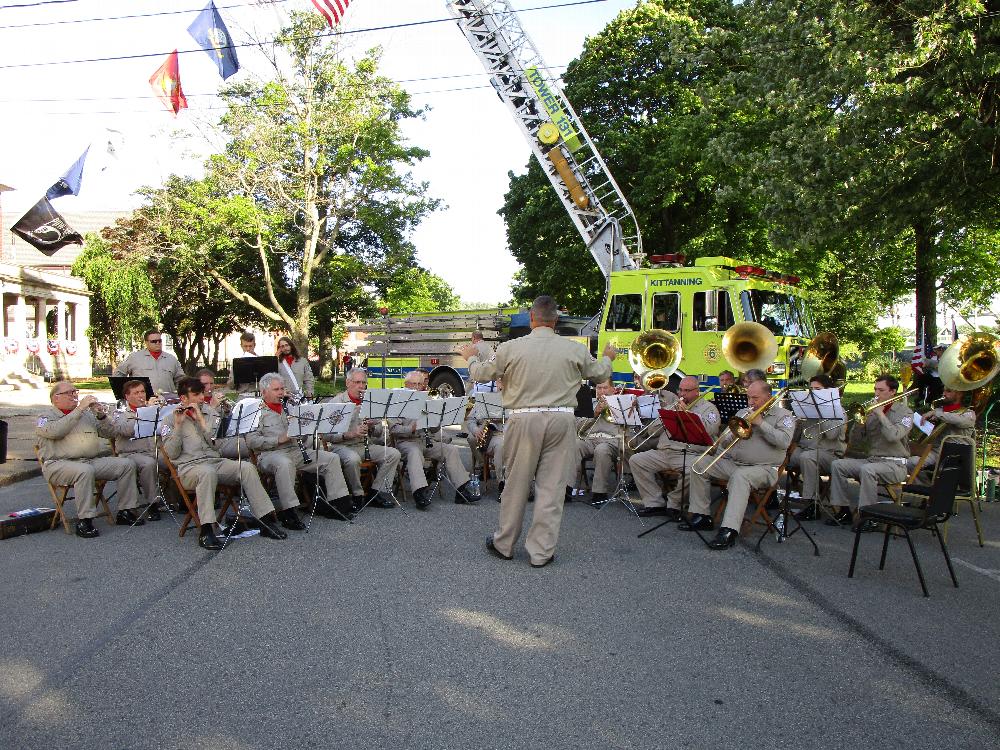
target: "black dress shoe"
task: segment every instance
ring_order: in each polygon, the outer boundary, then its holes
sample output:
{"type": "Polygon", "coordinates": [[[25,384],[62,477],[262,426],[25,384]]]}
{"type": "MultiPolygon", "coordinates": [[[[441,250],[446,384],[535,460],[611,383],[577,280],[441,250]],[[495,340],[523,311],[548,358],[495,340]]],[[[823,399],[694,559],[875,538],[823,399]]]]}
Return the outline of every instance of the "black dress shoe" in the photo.
{"type": "Polygon", "coordinates": [[[667,521],[672,522],[678,522],[681,518],[680,511],[675,509],[662,506],[656,507],[644,507],[637,509],[637,515],[641,517],[645,517],[664,516],[667,521]]]}
{"type": "Polygon", "coordinates": [[[200,529],[198,541],[199,546],[210,551],[220,551],[223,547],[223,543],[216,537],[212,524],[203,524],[200,529]]]}
{"type": "Polygon", "coordinates": [[[371,504],[375,507],[385,509],[389,509],[394,508],[396,504],[392,497],[388,494],[380,491],[376,495],[371,504]]]}
{"type": "Polygon", "coordinates": [[[799,521],[812,520],[816,520],[817,516],[816,511],[816,506],[811,500],[807,506],[796,514],[794,515],[799,521]]]}
{"type": "Polygon", "coordinates": [[[351,505],[351,510],[355,513],[359,512],[363,508],[365,504],[365,499],[363,495],[350,495],[351,505]]]}
{"type": "Polygon", "coordinates": [[[281,529],[277,527],[277,521],[274,513],[271,513],[263,518],[257,519],[260,531],[260,536],[271,539],[282,540],[287,539],[287,535],[281,529]]]}
{"type": "Polygon", "coordinates": [[[115,521],[116,525],[124,525],[129,526],[133,525],[138,526],[144,525],[145,521],[134,513],[131,509],[124,509],[117,512],[115,521]]]}
{"type": "Polygon", "coordinates": [[[496,500],[498,503],[501,502],[501,497],[504,489],[505,483],[504,481],[498,481],[498,490],[496,500]]]}
{"type": "Polygon", "coordinates": [[[738,538],[738,532],[730,528],[725,527],[721,527],[718,532],[715,538],[708,543],[709,548],[715,550],[723,550],[734,546],[738,538]]]}
{"type": "Polygon", "coordinates": [[[472,504],[478,501],[480,498],[473,495],[469,490],[469,483],[467,482],[457,488],[454,501],[457,504],[472,504]]]}
{"type": "Polygon", "coordinates": [[[486,545],[487,551],[492,555],[501,559],[506,560],[511,560],[512,558],[507,556],[503,554],[495,547],[493,536],[489,536],[487,540],[486,545]]]}
{"type": "Polygon", "coordinates": [[[286,509],[279,512],[278,515],[281,525],[288,529],[298,531],[305,530],[305,526],[299,518],[294,509],[286,509]]]}
{"type": "Polygon", "coordinates": [[[555,556],[553,555],[543,562],[537,564],[533,562],[530,563],[531,567],[536,568],[542,568],[554,562],[555,556]]]}
{"type": "Polygon", "coordinates": [[[828,518],[825,522],[826,525],[833,526],[849,525],[852,523],[853,519],[852,513],[848,510],[844,510],[839,513],[836,513],[832,518],[828,518]]]}
{"type": "Polygon", "coordinates": [[[99,533],[98,529],[94,528],[91,518],[81,518],[83,519],[78,519],[75,525],[75,532],[78,537],[85,538],[93,538],[99,536],[99,533]]]}
{"type": "Polygon", "coordinates": [[[877,523],[870,519],[866,519],[853,525],[852,526],[852,531],[864,533],[880,532],[883,528],[877,523]]]}
{"type": "Polygon", "coordinates": [[[159,509],[155,503],[147,506],[146,505],[145,518],[150,521],[157,521],[161,520],[161,515],[159,509]]]}
{"type": "Polygon", "coordinates": [[[608,494],[604,493],[596,492],[591,494],[590,504],[593,506],[598,506],[602,505],[608,501],[608,494]]]}
{"type": "Polygon", "coordinates": [[[414,502],[417,509],[422,510],[426,510],[431,504],[430,492],[427,486],[414,491],[414,502]]]}
{"type": "Polygon", "coordinates": [[[711,516],[696,513],[692,513],[686,521],[679,523],[677,529],[685,531],[695,531],[710,530],[714,529],[714,523],[711,516]]]}
{"type": "Polygon", "coordinates": [[[574,502],[574,488],[567,486],[566,491],[565,489],[564,503],[570,503],[574,502]]]}

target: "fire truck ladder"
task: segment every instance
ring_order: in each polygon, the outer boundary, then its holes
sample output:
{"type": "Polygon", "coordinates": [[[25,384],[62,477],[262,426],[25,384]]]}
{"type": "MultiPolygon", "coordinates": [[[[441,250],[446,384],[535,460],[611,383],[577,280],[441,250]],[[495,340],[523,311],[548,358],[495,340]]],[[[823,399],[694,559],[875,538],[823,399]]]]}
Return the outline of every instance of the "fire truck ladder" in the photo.
{"type": "Polygon", "coordinates": [[[508,0],[447,0],[448,8],[491,78],[492,85],[511,113],[606,279],[613,271],[639,268],[643,257],[641,235],[636,217],[580,120],[550,73],[537,49],[523,28],[508,0]]]}

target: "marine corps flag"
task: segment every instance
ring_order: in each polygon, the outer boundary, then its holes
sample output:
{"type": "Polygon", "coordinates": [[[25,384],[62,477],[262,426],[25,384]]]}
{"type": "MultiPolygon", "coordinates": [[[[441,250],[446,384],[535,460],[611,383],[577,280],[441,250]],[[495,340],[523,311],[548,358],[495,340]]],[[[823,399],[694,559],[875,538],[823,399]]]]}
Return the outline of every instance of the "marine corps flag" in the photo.
{"type": "Polygon", "coordinates": [[[217,67],[222,78],[226,79],[238,71],[239,65],[231,37],[214,3],[210,1],[187,30],[210,57],[217,67]]]}
{"type": "Polygon", "coordinates": [[[62,247],[69,244],[83,244],[83,238],[67,224],[63,217],[56,212],[47,198],[43,197],[11,227],[11,231],[45,254],[51,256],[62,247]]]}
{"type": "Polygon", "coordinates": [[[179,75],[178,53],[176,49],[168,57],[164,64],[160,66],[150,79],[150,83],[157,97],[163,102],[166,107],[176,115],[180,109],[187,108],[187,102],[182,90],[179,75]]]}

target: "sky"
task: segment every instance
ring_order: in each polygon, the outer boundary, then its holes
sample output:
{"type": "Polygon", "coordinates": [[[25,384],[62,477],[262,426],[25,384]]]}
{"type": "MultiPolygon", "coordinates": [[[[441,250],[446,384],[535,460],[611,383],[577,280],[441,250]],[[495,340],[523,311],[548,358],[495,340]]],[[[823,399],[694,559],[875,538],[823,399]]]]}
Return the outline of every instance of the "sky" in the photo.
{"type": "MultiPolygon", "coordinates": [[[[137,187],[160,184],[171,173],[199,176],[204,158],[217,144],[211,127],[223,111],[215,93],[223,83],[208,55],[201,51],[186,30],[208,0],[0,0],[0,182],[18,189],[2,196],[6,226],[27,210],[92,142],[80,197],[59,198],[54,205],[61,212],[135,207],[137,187]],[[180,55],[180,75],[189,106],[175,119],[152,94],[148,80],[173,49],[194,51],[180,55]],[[78,62],[121,56],[136,56],[125,60],[78,62]]],[[[451,21],[408,27],[400,24],[450,18],[442,0],[353,0],[341,29],[350,33],[348,55],[376,46],[383,47],[382,74],[399,81],[428,112],[422,120],[407,123],[404,133],[411,143],[430,150],[430,156],[413,171],[417,179],[430,183],[428,192],[446,206],[426,220],[412,235],[420,264],[449,282],[464,301],[495,303],[509,299],[511,278],[519,266],[507,250],[504,225],[497,213],[508,185],[507,172],[523,173],[531,152],[462,34],[451,21]]],[[[585,41],[636,0],[607,0],[558,8],[568,0],[512,0],[524,27],[549,67],[559,71],[580,52],[585,41]]],[[[252,0],[215,0],[236,42],[249,38],[270,39],[290,9],[312,10],[310,0],[281,0],[273,5],[259,5],[252,0]]],[[[241,69],[236,78],[267,74],[259,51],[239,49],[241,69]]],[[[581,260],[592,262],[581,241],[581,260]]]]}

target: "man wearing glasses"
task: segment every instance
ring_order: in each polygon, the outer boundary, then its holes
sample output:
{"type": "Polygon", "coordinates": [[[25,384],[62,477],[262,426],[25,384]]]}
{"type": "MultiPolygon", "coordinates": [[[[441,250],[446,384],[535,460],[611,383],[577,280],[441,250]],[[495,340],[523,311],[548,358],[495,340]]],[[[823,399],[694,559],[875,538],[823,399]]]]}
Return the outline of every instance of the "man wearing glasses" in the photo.
{"type": "Polygon", "coordinates": [[[103,438],[113,438],[116,431],[93,395],[79,398],[79,391],[67,380],[55,384],[49,393],[52,407],[41,416],[36,427],[39,451],[44,464],[43,474],[48,482],[54,485],[73,485],[77,506],[76,535],[83,538],[98,537],[100,532],[93,526],[92,519],[99,514],[94,499],[95,480],[116,480],[118,503],[116,523],[122,525],[141,525],[145,523],[133,512],[139,500],[135,465],[127,458],[100,456],[111,448],[103,438]]]}
{"type": "Polygon", "coordinates": [[[145,349],[138,350],[129,355],[114,371],[113,375],[136,378],[141,377],[148,377],[156,395],[160,395],[166,392],[175,393],[177,384],[185,375],[176,357],[168,352],[162,351],[162,334],[154,329],[144,332],[145,349]]]}

